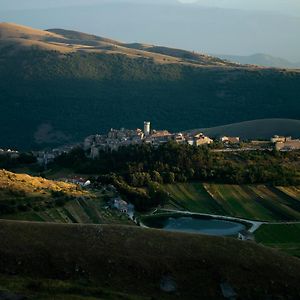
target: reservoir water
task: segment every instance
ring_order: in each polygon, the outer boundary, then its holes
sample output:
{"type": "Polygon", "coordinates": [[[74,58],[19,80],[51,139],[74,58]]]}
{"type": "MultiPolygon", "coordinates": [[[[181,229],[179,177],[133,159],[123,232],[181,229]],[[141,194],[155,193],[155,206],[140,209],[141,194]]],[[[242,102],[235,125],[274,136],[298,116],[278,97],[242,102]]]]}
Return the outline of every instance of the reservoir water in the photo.
{"type": "Polygon", "coordinates": [[[147,221],[147,226],[157,228],[163,229],[169,231],[175,231],[193,233],[199,233],[208,235],[223,236],[232,236],[236,235],[241,231],[247,227],[241,223],[226,220],[210,218],[204,218],[185,216],[180,217],[163,217],[158,219],[156,218],[147,221]]]}

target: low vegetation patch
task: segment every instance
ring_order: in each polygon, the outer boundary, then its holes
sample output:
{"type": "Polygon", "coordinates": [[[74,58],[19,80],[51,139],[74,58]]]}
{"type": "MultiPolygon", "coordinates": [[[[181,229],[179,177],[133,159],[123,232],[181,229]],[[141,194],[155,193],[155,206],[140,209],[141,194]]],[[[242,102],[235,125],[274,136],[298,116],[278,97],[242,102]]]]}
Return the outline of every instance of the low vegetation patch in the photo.
{"type": "Polygon", "coordinates": [[[260,227],[255,233],[256,241],[270,247],[272,247],[296,256],[300,258],[300,223],[295,224],[265,224],[260,227]]]}

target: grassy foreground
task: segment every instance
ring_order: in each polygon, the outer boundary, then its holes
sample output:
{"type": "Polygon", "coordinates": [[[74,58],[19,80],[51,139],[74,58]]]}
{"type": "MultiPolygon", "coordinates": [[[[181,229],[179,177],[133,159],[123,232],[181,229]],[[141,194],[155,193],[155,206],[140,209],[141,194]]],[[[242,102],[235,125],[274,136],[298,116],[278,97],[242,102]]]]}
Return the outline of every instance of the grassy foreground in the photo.
{"type": "Polygon", "coordinates": [[[300,288],[298,283],[300,278],[300,261],[295,258],[283,255],[276,251],[252,243],[244,242],[228,238],[221,238],[189,234],[173,233],[134,227],[105,225],[72,225],[5,221],[1,220],[0,225],[0,272],[4,277],[9,275],[28,276],[39,280],[53,278],[64,280],[85,280],[88,285],[94,285],[110,291],[143,297],[151,296],[155,299],[199,299],[199,295],[204,299],[223,299],[221,294],[220,283],[225,281],[230,283],[241,299],[266,299],[272,295],[272,299],[297,299],[300,294],[300,288]],[[160,284],[165,276],[171,277],[176,282],[177,290],[174,294],[168,294],[160,291],[160,284]]]}
{"type": "Polygon", "coordinates": [[[32,300],[97,300],[101,299],[120,300],[146,300],[151,298],[149,297],[136,296],[131,294],[116,292],[108,288],[104,288],[84,280],[69,280],[47,279],[38,279],[24,276],[6,275],[0,275],[0,292],[5,292],[15,296],[25,296],[32,300]]]}
{"type": "Polygon", "coordinates": [[[289,221],[300,220],[300,187],[274,187],[263,185],[240,185],[218,184],[186,183],[177,183],[179,184],[165,185],[165,189],[170,193],[172,200],[168,207],[203,213],[207,213],[231,216],[256,220],[271,221],[289,221]]]}

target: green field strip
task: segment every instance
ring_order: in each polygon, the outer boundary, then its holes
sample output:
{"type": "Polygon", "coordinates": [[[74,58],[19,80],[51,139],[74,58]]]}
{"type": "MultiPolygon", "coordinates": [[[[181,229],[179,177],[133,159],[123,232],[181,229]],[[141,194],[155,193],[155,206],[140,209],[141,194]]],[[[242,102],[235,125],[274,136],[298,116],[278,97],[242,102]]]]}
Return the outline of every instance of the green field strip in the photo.
{"type": "Polygon", "coordinates": [[[166,186],[167,191],[172,195],[173,200],[178,206],[182,207],[187,210],[196,212],[209,213],[223,213],[223,210],[207,192],[201,183],[182,184],[180,182],[179,184],[169,185],[166,186]]]}
{"type": "Polygon", "coordinates": [[[257,191],[257,187],[255,186],[244,186],[244,189],[248,194],[250,198],[255,204],[257,208],[257,215],[260,215],[260,220],[271,221],[290,219],[284,214],[282,216],[280,208],[277,208],[277,204],[272,201],[269,201],[262,196],[260,192],[257,191]]]}
{"type": "Polygon", "coordinates": [[[288,187],[277,187],[277,189],[278,189],[289,196],[296,200],[300,202],[300,188],[296,186],[290,186],[288,187]]]}
{"type": "Polygon", "coordinates": [[[269,187],[269,188],[274,194],[280,198],[280,201],[293,210],[298,217],[299,219],[300,217],[300,201],[296,200],[292,197],[285,193],[281,190],[275,187],[269,187]]]}
{"type": "Polygon", "coordinates": [[[91,207],[90,205],[90,201],[85,200],[81,199],[80,198],[79,203],[85,212],[89,217],[89,218],[92,222],[96,224],[99,223],[99,219],[97,214],[95,212],[95,207],[91,207]]]}
{"type": "Polygon", "coordinates": [[[42,211],[38,212],[39,216],[46,222],[54,222],[54,220],[51,216],[50,214],[49,216],[48,210],[44,210],[46,211],[42,211]]]}
{"type": "Polygon", "coordinates": [[[74,217],[65,206],[62,210],[66,216],[70,221],[70,223],[80,223],[79,221],[74,218],[74,217]]]}
{"type": "Polygon", "coordinates": [[[226,213],[222,206],[209,194],[202,183],[197,183],[196,185],[195,183],[195,188],[197,191],[200,196],[201,194],[201,200],[203,204],[203,206],[208,207],[210,212],[223,215],[225,213],[226,213]]]}
{"type": "Polygon", "coordinates": [[[18,213],[11,215],[5,215],[1,217],[1,219],[16,220],[25,221],[29,221],[44,222],[45,221],[39,213],[32,211],[28,212],[24,212],[18,213]]]}
{"type": "Polygon", "coordinates": [[[72,221],[66,216],[64,208],[57,208],[57,212],[60,216],[63,221],[63,223],[72,223],[72,221]]]}
{"type": "Polygon", "coordinates": [[[204,184],[204,186],[206,190],[213,199],[217,202],[219,206],[221,206],[223,210],[225,215],[233,216],[235,213],[231,206],[226,200],[221,192],[220,187],[220,185],[212,184],[204,184]]]}
{"type": "Polygon", "coordinates": [[[191,184],[189,185],[185,184],[181,184],[177,186],[182,193],[185,200],[185,206],[190,210],[194,210],[198,212],[211,212],[211,202],[207,200],[207,195],[206,191],[200,189],[200,183],[199,185],[199,189],[197,189],[196,184],[191,184]],[[203,195],[204,193],[205,191],[205,195],[203,195]]]}
{"type": "Polygon", "coordinates": [[[247,186],[242,185],[240,186],[237,185],[233,186],[234,195],[236,196],[236,201],[240,203],[244,209],[244,211],[240,211],[240,212],[243,216],[243,217],[251,219],[263,220],[267,218],[269,218],[269,211],[258,203],[254,198],[253,200],[253,196],[249,191],[249,190],[247,186]]]}
{"type": "Polygon", "coordinates": [[[101,224],[102,222],[103,217],[102,212],[104,210],[103,206],[98,202],[101,202],[97,199],[87,199],[89,200],[85,200],[89,203],[90,208],[92,209],[93,213],[94,214],[97,221],[97,223],[101,224]]]}
{"type": "Polygon", "coordinates": [[[227,211],[233,216],[240,217],[249,217],[249,215],[247,211],[243,205],[240,200],[235,194],[234,186],[232,185],[218,185],[217,188],[218,188],[223,200],[226,201],[231,210],[227,211]]]}
{"type": "Polygon", "coordinates": [[[65,220],[59,212],[57,208],[52,208],[54,209],[51,209],[47,211],[49,215],[50,215],[53,220],[53,221],[61,223],[65,223],[65,220]]]}
{"type": "Polygon", "coordinates": [[[284,203],[284,201],[270,190],[271,189],[265,186],[260,185],[255,188],[255,193],[261,197],[263,205],[264,205],[270,209],[273,213],[277,215],[278,220],[282,220],[291,221],[296,220],[300,217],[299,216],[298,212],[292,209],[284,203]]]}
{"type": "Polygon", "coordinates": [[[79,200],[74,200],[74,201],[67,203],[67,205],[65,207],[70,213],[78,222],[79,223],[90,223],[90,219],[88,215],[87,215],[82,207],[78,201],[79,200]]]}
{"type": "Polygon", "coordinates": [[[277,200],[271,199],[270,195],[268,195],[269,193],[266,194],[263,190],[262,192],[262,188],[261,186],[251,187],[253,186],[249,187],[253,192],[253,197],[256,197],[256,201],[259,203],[264,207],[269,210],[269,211],[272,216],[272,220],[278,221],[282,220],[287,221],[295,219],[291,216],[291,213],[286,211],[287,207],[283,206],[277,198],[277,200]]]}

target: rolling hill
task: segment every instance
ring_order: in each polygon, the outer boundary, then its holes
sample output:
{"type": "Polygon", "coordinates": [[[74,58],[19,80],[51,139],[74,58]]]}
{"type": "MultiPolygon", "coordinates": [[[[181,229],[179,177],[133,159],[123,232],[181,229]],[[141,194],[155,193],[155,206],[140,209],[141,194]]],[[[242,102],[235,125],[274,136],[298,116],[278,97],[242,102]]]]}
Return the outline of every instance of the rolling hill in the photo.
{"type": "Polygon", "coordinates": [[[230,61],[237,63],[244,64],[256,65],[268,67],[282,68],[286,68],[295,69],[300,68],[300,63],[293,63],[285,59],[279,58],[281,57],[275,57],[267,54],[257,53],[259,54],[255,54],[247,56],[224,55],[216,55],[216,56],[221,58],[222,59],[230,61]]]}
{"type": "MultiPolygon", "coordinates": [[[[43,287],[56,299],[55,294],[62,293],[64,285],[54,291],[41,284],[48,279],[57,278],[64,280],[75,280],[85,283],[87,293],[90,285],[123,293],[135,295],[137,300],[145,297],[159,299],[198,299],[200,294],[203,299],[224,299],[221,292],[221,283],[231,286],[240,299],[297,299],[300,293],[299,285],[300,263],[298,259],[283,255],[276,251],[252,243],[244,242],[229,238],[221,238],[189,234],[172,233],[162,231],[123,226],[101,225],[64,225],[44,223],[17,222],[0,220],[0,237],[2,242],[0,248],[0,273],[10,281],[14,282],[14,276],[23,276],[33,278],[31,286],[36,288],[36,292],[41,292],[43,287]],[[171,284],[176,291],[172,293],[168,293],[161,291],[171,284]],[[41,283],[34,285],[34,280],[41,283]]],[[[73,293],[81,293],[83,289],[72,290],[73,293]]],[[[98,298],[107,298],[100,294],[98,298]]]]}
{"type": "Polygon", "coordinates": [[[284,119],[261,119],[259,120],[255,120],[236,123],[226,125],[222,126],[218,126],[210,128],[204,128],[194,131],[196,132],[200,131],[208,135],[208,136],[217,137],[225,135],[232,136],[238,136],[244,139],[255,139],[259,138],[264,139],[269,139],[274,135],[292,136],[294,138],[300,138],[300,120],[284,119]]]}
{"type": "Polygon", "coordinates": [[[46,147],[79,141],[87,135],[106,132],[112,127],[119,127],[135,128],[140,127],[144,120],[151,120],[155,128],[164,128],[174,131],[202,128],[254,119],[269,118],[280,118],[299,119],[300,107],[298,99],[300,94],[300,72],[247,66],[242,66],[209,56],[177,49],[151,45],[137,44],[126,44],[108,39],[69,30],[57,29],[42,31],[13,24],[1,23],[0,29],[0,102],[1,147],[15,147],[23,149],[46,147]]]}

